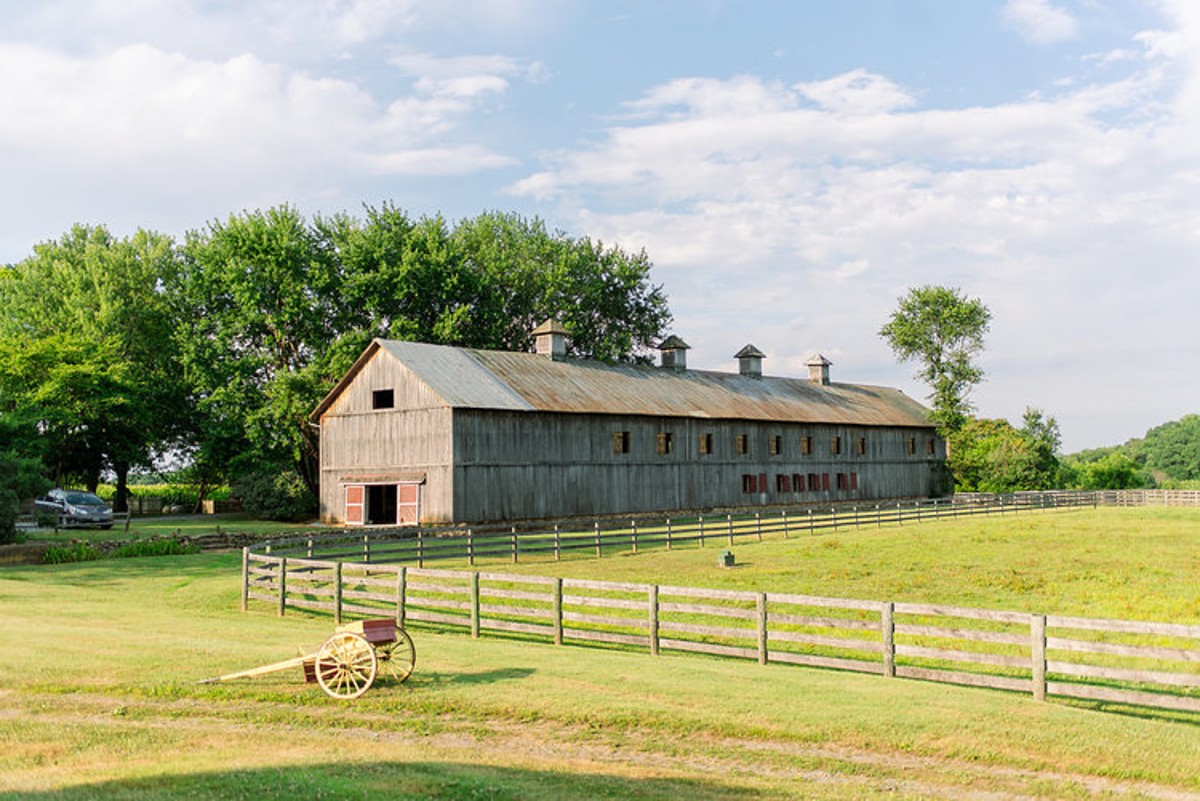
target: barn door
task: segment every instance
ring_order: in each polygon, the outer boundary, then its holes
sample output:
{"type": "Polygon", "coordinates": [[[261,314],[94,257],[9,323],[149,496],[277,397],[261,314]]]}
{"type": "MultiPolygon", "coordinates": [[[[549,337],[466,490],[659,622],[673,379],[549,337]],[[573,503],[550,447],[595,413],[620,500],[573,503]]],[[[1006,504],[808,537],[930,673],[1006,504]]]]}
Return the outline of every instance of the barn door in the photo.
{"type": "Polygon", "coordinates": [[[347,525],[362,525],[364,521],[365,491],[364,485],[346,485],[345,520],[347,525]]]}
{"type": "Polygon", "coordinates": [[[398,485],[398,523],[404,525],[416,525],[419,521],[419,511],[420,485],[416,483],[407,483],[398,485]]]}

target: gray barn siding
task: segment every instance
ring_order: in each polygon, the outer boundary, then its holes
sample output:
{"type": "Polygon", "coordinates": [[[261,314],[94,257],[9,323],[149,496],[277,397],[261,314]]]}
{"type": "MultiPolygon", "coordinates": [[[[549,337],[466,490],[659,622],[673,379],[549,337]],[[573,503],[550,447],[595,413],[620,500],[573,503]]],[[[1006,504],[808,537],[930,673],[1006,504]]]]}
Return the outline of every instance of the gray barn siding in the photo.
{"type": "Polygon", "coordinates": [[[653,511],[689,508],[925,496],[933,492],[930,459],[945,457],[940,440],[933,458],[925,451],[933,429],[617,416],[456,410],[454,420],[454,519],[474,521],[653,511]],[[830,473],[830,491],[776,493],[776,474],[830,473]],[[767,474],[766,492],[749,495],[742,492],[743,474],[767,474]],[[836,490],[836,473],[857,473],[859,490],[836,490]],[[613,432],[630,431],[630,453],[613,453],[613,432]],[[657,454],[657,436],[661,431],[675,435],[672,454],[657,454]],[[713,434],[713,454],[699,455],[699,435],[713,434]],[[745,433],[750,444],[749,454],[736,454],[735,436],[745,433]],[[768,453],[771,436],[782,436],[783,448],[779,456],[768,453]],[[813,454],[800,455],[800,437],[813,436],[813,454]],[[855,439],[867,438],[868,451],[862,457],[854,453],[855,439]],[[834,456],[830,452],[832,436],[842,436],[842,454],[834,456]],[[907,438],[917,437],[917,453],[909,456],[907,438]]]}
{"type": "Polygon", "coordinates": [[[389,357],[377,353],[321,417],[322,445],[320,456],[320,514],[323,522],[344,522],[344,488],[348,478],[406,474],[426,476],[421,489],[421,515],[423,521],[438,522],[450,520],[453,512],[451,469],[451,410],[405,367],[389,357]],[[395,409],[372,410],[372,391],[391,388],[395,393],[395,409]]]}

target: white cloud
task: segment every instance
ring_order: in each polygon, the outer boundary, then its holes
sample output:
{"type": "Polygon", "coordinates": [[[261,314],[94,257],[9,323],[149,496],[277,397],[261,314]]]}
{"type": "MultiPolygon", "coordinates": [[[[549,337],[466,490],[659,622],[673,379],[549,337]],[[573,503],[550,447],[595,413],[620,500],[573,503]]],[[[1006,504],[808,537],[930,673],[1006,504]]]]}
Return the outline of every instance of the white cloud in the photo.
{"type": "Polygon", "coordinates": [[[1004,21],[1026,40],[1038,44],[1050,44],[1075,38],[1078,33],[1078,23],[1072,15],[1061,7],[1052,4],[1046,0],[1008,0],[1003,9],[1002,14],[1004,21]]]}

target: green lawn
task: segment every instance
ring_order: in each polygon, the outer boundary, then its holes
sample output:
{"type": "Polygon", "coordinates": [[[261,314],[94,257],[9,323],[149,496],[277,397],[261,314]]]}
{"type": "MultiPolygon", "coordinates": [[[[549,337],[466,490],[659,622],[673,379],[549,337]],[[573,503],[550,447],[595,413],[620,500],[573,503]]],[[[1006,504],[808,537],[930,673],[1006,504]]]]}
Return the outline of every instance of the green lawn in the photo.
{"type": "MultiPolygon", "coordinates": [[[[291,657],[299,646],[316,647],[333,628],[330,619],[292,614],[280,620],[264,603],[238,613],[238,554],[205,555],[0,569],[0,798],[317,798],[372,797],[485,799],[676,798],[1200,797],[1200,716],[1059,700],[1040,704],[1023,695],[785,666],[533,643],[490,637],[478,640],[416,628],[417,671],[405,685],[376,687],[356,702],[337,702],[299,681],[299,671],[219,685],[196,685],[201,678],[291,657]]],[[[1025,608],[1044,605],[1101,615],[1156,618],[1177,607],[1186,621],[1200,620],[1194,586],[1200,551],[1200,514],[1161,509],[1031,515],[1019,519],[838,533],[797,541],[737,545],[741,569],[716,568],[717,547],[631,557],[518,566],[520,570],[669,583],[774,587],[776,581],[805,592],[1025,608]],[[1188,574],[1187,588],[1169,587],[1188,574]]]]}

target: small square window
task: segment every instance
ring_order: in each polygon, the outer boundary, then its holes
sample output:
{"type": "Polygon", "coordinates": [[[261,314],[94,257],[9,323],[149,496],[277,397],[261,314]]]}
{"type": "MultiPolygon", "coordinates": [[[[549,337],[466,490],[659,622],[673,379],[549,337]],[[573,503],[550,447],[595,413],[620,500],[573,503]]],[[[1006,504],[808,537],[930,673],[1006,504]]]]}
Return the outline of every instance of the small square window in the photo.
{"type": "Polygon", "coordinates": [[[776,474],[776,492],[785,493],[791,492],[791,477],[787,474],[776,474]]]}
{"type": "Polygon", "coordinates": [[[839,436],[833,436],[831,439],[831,453],[838,456],[842,451],[842,438],[839,436]]]}
{"type": "Polygon", "coordinates": [[[856,441],[856,455],[863,456],[867,454],[867,439],[864,437],[859,437],[856,441]]]}
{"type": "Polygon", "coordinates": [[[704,434],[700,434],[698,443],[699,447],[699,453],[702,455],[709,455],[713,453],[713,436],[710,432],[704,434]]]}
{"type": "Polygon", "coordinates": [[[757,477],[753,474],[742,474],[742,489],[743,493],[748,494],[757,493],[757,477]]]}
{"type": "Polygon", "coordinates": [[[738,455],[745,455],[749,453],[749,441],[747,435],[740,434],[735,436],[735,450],[738,455]]]}
{"type": "Polygon", "coordinates": [[[793,491],[799,493],[805,491],[805,479],[804,474],[792,474],[792,487],[793,491]]]}
{"type": "Polygon", "coordinates": [[[774,435],[769,438],[769,451],[771,455],[780,455],[782,451],[782,436],[774,435]]]}
{"type": "Polygon", "coordinates": [[[630,452],[630,433],[626,431],[613,432],[613,452],[616,454],[624,454],[630,452]]]}
{"type": "Polygon", "coordinates": [[[808,491],[818,491],[820,487],[820,482],[819,475],[815,473],[808,473],[808,491]]]}
{"type": "Polygon", "coordinates": [[[813,442],[811,436],[803,436],[800,441],[802,455],[811,455],[813,442]]]}
{"type": "Polygon", "coordinates": [[[842,473],[836,473],[836,490],[846,490],[848,486],[848,482],[846,474],[842,473]]]}
{"type": "Polygon", "coordinates": [[[927,454],[932,455],[936,455],[936,441],[934,438],[930,437],[927,442],[927,454]]]}
{"type": "Polygon", "coordinates": [[[372,397],[372,409],[385,409],[394,408],[394,389],[373,390],[372,397]]]}
{"type": "Polygon", "coordinates": [[[915,455],[917,451],[916,437],[909,437],[906,444],[907,448],[907,453],[910,455],[915,455]]]}
{"type": "Polygon", "coordinates": [[[670,455],[673,451],[673,432],[660,432],[657,436],[657,453],[660,455],[670,455]]]}

